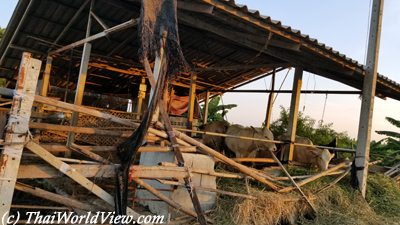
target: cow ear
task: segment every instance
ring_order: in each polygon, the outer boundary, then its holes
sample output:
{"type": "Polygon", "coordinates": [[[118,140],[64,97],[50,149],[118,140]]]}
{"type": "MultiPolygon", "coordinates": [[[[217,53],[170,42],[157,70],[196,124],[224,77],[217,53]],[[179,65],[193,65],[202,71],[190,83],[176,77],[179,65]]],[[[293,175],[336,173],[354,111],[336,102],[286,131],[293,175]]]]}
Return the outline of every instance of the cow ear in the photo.
{"type": "Polygon", "coordinates": [[[330,159],[331,159],[336,155],[333,153],[331,153],[331,155],[330,159]]]}

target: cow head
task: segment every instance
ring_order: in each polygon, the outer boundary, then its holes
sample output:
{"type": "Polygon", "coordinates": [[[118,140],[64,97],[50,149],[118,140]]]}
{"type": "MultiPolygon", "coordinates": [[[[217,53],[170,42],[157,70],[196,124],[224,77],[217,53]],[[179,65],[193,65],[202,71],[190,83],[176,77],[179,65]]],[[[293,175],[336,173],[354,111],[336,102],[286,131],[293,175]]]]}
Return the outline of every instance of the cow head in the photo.
{"type": "MultiPolygon", "coordinates": [[[[252,127],[254,130],[256,134],[255,136],[259,136],[260,138],[264,138],[270,140],[274,140],[274,137],[272,132],[267,128],[266,127],[262,128],[256,128],[252,127]]],[[[271,142],[255,142],[260,146],[258,146],[260,150],[266,150],[266,151],[270,150],[274,152],[278,151],[277,150],[277,148],[275,144],[271,142]]]]}
{"type": "Polygon", "coordinates": [[[317,162],[318,168],[322,171],[324,171],[328,169],[328,167],[329,163],[334,156],[334,154],[329,152],[329,150],[325,149],[324,149],[321,151],[316,152],[317,162]]]}

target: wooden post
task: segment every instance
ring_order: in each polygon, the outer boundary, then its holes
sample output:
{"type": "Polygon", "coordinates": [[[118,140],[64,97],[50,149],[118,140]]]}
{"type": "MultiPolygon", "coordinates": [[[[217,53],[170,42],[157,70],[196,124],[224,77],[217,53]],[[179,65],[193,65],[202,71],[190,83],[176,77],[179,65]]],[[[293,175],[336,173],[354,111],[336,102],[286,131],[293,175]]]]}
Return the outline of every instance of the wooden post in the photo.
{"type": "Polygon", "coordinates": [[[271,79],[271,93],[269,94],[267,107],[266,111],[265,126],[265,127],[269,129],[270,127],[271,115],[272,117],[273,102],[275,94],[273,91],[274,91],[275,83],[276,70],[274,67],[273,72],[271,79]]]}
{"type": "Polygon", "coordinates": [[[208,120],[208,116],[209,104],[210,93],[208,90],[206,93],[205,102],[204,111],[204,115],[203,124],[207,124],[208,120]]]}
{"type": "Polygon", "coordinates": [[[294,77],[292,94],[291,99],[290,111],[288,128],[288,132],[290,136],[290,146],[289,153],[286,158],[289,162],[293,160],[293,156],[295,145],[294,146],[296,135],[297,123],[298,117],[298,113],[302,83],[303,69],[301,68],[296,68],[294,77]]]}
{"type": "Polygon", "coordinates": [[[138,98],[137,103],[137,108],[136,112],[137,114],[136,119],[141,119],[142,110],[143,100],[145,99],[146,95],[146,90],[147,88],[146,83],[146,79],[143,77],[142,76],[141,83],[139,86],[138,98]]]}
{"type": "Polygon", "coordinates": [[[41,65],[41,61],[36,59],[32,58],[30,53],[23,53],[21,62],[14,96],[6,131],[5,142],[13,144],[3,146],[5,147],[0,157],[0,216],[2,216],[9,212],[11,205],[14,190],[23,149],[25,143],[29,137],[29,121],[32,109],[33,102],[37,86],[38,77],[40,72],[41,65]]]}
{"type": "Polygon", "coordinates": [[[188,112],[187,125],[188,129],[193,129],[193,128],[194,108],[196,99],[196,87],[197,75],[198,74],[192,73],[191,77],[191,81],[189,93],[189,97],[188,112]]]}
{"type": "Polygon", "coordinates": [[[52,66],[52,62],[53,58],[51,56],[47,56],[46,65],[45,70],[43,74],[43,80],[41,89],[40,94],[42,96],[47,96],[48,91],[49,87],[49,83],[52,66]]]}
{"type": "Polygon", "coordinates": [[[379,52],[382,19],[384,0],[374,0],[373,2],[368,46],[366,70],[366,76],[364,77],[362,101],[359,125],[356,154],[355,162],[356,172],[358,183],[358,188],[365,199],[368,170],[369,154],[370,150],[371,128],[373,116],[374,101],[377,78],[377,72],[379,52]]]}
{"type": "MultiPolygon", "coordinates": [[[[87,77],[88,66],[90,58],[91,50],[91,43],[86,42],[84,45],[83,49],[81,62],[80,67],[79,76],[76,89],[74,104],[78,105],[82,105],[82,103],[84,92],[85,85],[87,77]]],[[[91,26],[91,17],[90,13],[92,10],[94,2],[94,0],[92,0],[91,4],[90,9],[87,27],[86,34],[86,38],[90,36],[91,26]]],[[[73,112],[72,115],[71,120],[71,124],[72,126],[76,126],[78,122],[79,115],[77,112],[73,112]]],[[[75,138],[75,134],[71,131],[68,135],[67,144],[69,148],[73,142],[75,138]]],[[[67,153],[66,151],[66,156],[70,156],[70,151],[68,151],[67,153]]]]}

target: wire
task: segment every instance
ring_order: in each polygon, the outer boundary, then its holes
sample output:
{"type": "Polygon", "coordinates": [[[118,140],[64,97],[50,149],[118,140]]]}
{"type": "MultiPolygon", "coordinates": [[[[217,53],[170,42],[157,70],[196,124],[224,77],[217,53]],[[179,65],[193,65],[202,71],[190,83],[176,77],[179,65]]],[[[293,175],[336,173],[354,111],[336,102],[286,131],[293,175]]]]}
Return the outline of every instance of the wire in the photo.
{"type": "MultiPolygon", "coordinates": [[[[278,90],[282,90],[281,89],[289,73],[292,68],[290,68],[292,67],[288,68],[288,70],[280,86],[278,90]]],[[[272,104],[274,104],[279,94],[278,92],[275,96],[275,97],[272,104]]]]}
{"type": "Polygon", "coordinates": [[[368,46],[369,32],[370,31],[369,28],[370,22],[372,11],[372,0],[370,0],[369,5],[369,11],[367,24],[367,28],[365,41],[365,45],[364,60],[364,64],[366,64],[367,56],[368,47],[366,46],[368,46]]]}
{"type": "Polygon", "coordinates": [[[320,122],[320,125],[322,125],[324,120],[325,112],[327,103],[328,95],[327,93],[326,95],[324,105],[322,115],[320,122]]]}

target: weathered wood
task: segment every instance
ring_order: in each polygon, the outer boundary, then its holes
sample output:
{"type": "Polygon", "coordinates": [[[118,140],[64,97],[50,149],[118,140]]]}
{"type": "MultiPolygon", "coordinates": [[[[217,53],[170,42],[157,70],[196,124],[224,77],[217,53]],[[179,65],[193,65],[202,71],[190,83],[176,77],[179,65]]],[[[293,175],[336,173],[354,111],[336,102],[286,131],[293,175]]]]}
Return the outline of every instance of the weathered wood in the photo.
{"type": "Polygon", "coordinates": [[[204,111],[203,120],[203,124],[207,124],[208,122],[208,116],[209,106],[210,96],[210,92],[208,91],[207,90],[204,102],[204,111]]]}
{"type": "MultiPolygon", "coordinates": [[[[343,163],[337,164],[337,165],[317,174],[313,176],[303,180],[297,183],[300,187],[317,179],[331,173],[344,167],[349,166],[349,163],[347,162],[341,162],[343,163]]],[[[282,193],[284,192],[288,192],[296,188],[296,187],[291,186],[289,187],[284,188],[280,190],[278,191],[282,193]]]]}
{"type": "Polygon", "coordinates": [[[113,130],[115,131],[107,130],[103,130],[95,128],[85,127],[77,127],[71,126],[59,125],[43,123],[39,123],[31,122],[29,125],[30,128],[37,129],[45,130],[62,131],[72,132],[76,133],[80,133],[98,135],[113,136],[126,138],[130,136],[132,133],[132,131],[123,131],[113,130]]]}
{"type": "MultiPolygon", "coordinates": [[[[17,179],[46,179],[63,177],[65,175],[53,167],[46,165],[41,165],[32,164],[28,165],[21,165],[18,174],[17,179]]],[[[71,168],[72,168],[78,173],[85,177],[90,178],[111,178],[115,176],[115,165],[96,165],[94,164],[90,165],[74,164],[70,164],[71,168]]]]}
{"type": "Polygon", "coordinates": [[[45,104],[73,111],[90,115],[108,120],[111,122],[113,122],[124,125],[135,127],[137,124],[131,121],[132,120],[124,119],[120,118],[107,113],[104,113],[98,110],[89,108],[88,107],[76,105],[64,102],[58,101],[54,99],[37,95],[36,95],[34,101],[40,103],[45,104]]]}
{"type": "MultiPolygon", "coordinates": [[[[90,146],[78,145],[74,144],[71,146],[76,146],[80,149],[82,149],[86,151],[97,152],[111,152],[116,151],[116,146],[90,146]]],[[[168,146],[143,146],[139,148],[138,152],[169,152],[173,150],[172,147],[168,146]]],[[[60,152],[64,152],[68,150],[68,147],[64,145],[54,144],[41,144],[42,148],[43,147],[50,152],[55,153],[60,152]]],[[[197,152],[196,147],[194,146],[181,146],[180,148],[182,152],[186,152],[191,153],[197,152]]]]}
{"type": "Polygon", "coordinates": [[[20,183],[16,183],[15,189],[35,196],[60,204],[76,209],[79,209],[87,211],[96,211],[99,210],[95,207],[91,205],[84,203],[81,202],[74,199],[63,196],[35,187],[20,183]]]}
{"type": "Polygon", "coordinates": [[[29,136],[29,126],[28,126],[33,103],[33,99],[35,95],[38,77],[40,72],[41,65],[41,61],[33,58],[30,53],[23,53],[18,75],[15,92],[6,130],[5,143],[10,143],[9,145],[5,145],[3,151],[0,156],[0,215],[5,215],[10,209],[18,171],[23,151],[24,144],[29,136]]]}
{"type": "Polygon", "coordinates": [[[196,73],[192,73],[191,76],[191,80],[189,94],[188,114],[188,128],[191,129],[192,129],[193,125],[194,111],[196,96],[196,87],[197,75],[196,73]]]}
{"type": "Polygon", "coordinates": [[[283,165],[275,155],[272,150],[268,149],[273,158],[278,164],[282,170],[284,172],[291,182],[299,192],[311,208],[312,209],[315,214],[316,212],[316,210],[314,206],[309,199],[304,193],[298,184],[297,184],[289,173],[283,165]]]}
{"type": "Polygon", "coordinates": [[[70,44],[62,47],[49,53],[51,55],[58,54],[64,51],[68,50],[72,48],[75,48],[84,44],[86,44],[97,39],[107,36],[109,34],[123,30],[137,25],[137,19],[132,19],[128,21],[110,28],[101,32],[91,36],[87,36],[83,39],[70,44]]]}
{"type": "Polygon", "coordinates": [[[71,145],[71,149],[72,149],[94,160],[101,163],[106,164],[110,164],[112,163],[108,160],[95,153],[92,152],[80,147],[79,145],[73,144],[71,145]]]}
{"type": "Polygon", "coordinates": [[[237,162],[251,162],[268,163],[275,163],[275,160],[271,158],[233,158],[231,159],[237,162]]]}
{"type": "MultiPolygon", "coordinates": [[[[188,176],[183,179],[188,192],[193,204],[196,214],[198,221],[201,225],[206,225],[207,223],[204,213],[202,209],[200,201],[197,194],[196,190],[192,188],[192,182],[190,177],[191,175],[188,169],[179,146],[178,144],[178,140],[175,135],[173,130],[167,110],[167,98],[159,104],[159,108],[161,115],[162,119],[165,125],[165,129],[168,135],[169,140],[172,145],[173,151],[178,162],[179,167],[184,168],[188,176]]],[[[155,90],[156,86],[155,82],[155,77],[149,69],[148,61],[145,59],[145,65],[147,76],[148,76],[153,89],[155,90]]],[[[156,66],[162,67],[166,62],[166,58],[161,61],[157,61],[160,65],[158,65],[156,60],[156,66]]],[[[166,33],[163,33],[163,47],[166,39],[166,33]]],[[[162,46],[160,52],[164,51],[162,46]]],[[[166,70],[161,72],[166,73],[166,70]]],[[[194,87],[194,93],[195,91],[195,85],[194,87]]]]}
{"type": "MultiPolygon", "coordinates": [[[[220,189],[209,188],[198,186],[193,187],[197,190],[212,192],[224,195],[249,199],[256,200],[257,198],[253,196],[244,194],[227,191],[219,190],[220,189]]],[[[182,186],[186,185],[184,183],[176,181],[171,181],[167,180],[157,179],[160,183],[168,185],[182,186]]]]}
{"type": "Polygon", "coordinates": [[[40,92],[40,95],[43,96],[47,96],[47,94],[49,87],[50,77],[52,65],[53,58],[50,56],[48,56],[46,61],[46,65],[45,70],[43,74],[43,78],[42,85],[40,92]]]}
{"type": "MultiPolygon", "coordinates": [[[[69,165],[65,163],[58,159],[41,146],[31,141],[30,141],[24,146],[34,153],[39,156],[48,163],[63,173],[100,198],[109,204],[109,205],[114,206],[114,197],[94,183],[85,177],[81,174],[80,174],[69,165]]],[[[136,220],[141,215],[129,208],[127,208],[128,215],[132,215],[136,220]]]]}
{"type": "Polygon", "coordinates": [[[303,68],[296,68],[295,70],[295,74],[293,84],[293,90],[291,98],[290,111],[288,125],[288,133],[290,137],[290,146],[289,150],[288,155],[284,157],[284,161],[289,160],[289,162],[293,160],[295,145],[294,145],[296,137],[297,124],[300,100],[300,97],[302,85],[303,68]]]}
{"type": "Polygon", "coordinates": [[[351,169],[351,167],[349,167],[349,168],[333,181],[327,185],[315,192],[315,194],[317,194],[331,187],[337,183],[342,179],[349,173],[350,173],[351,169]]]}

